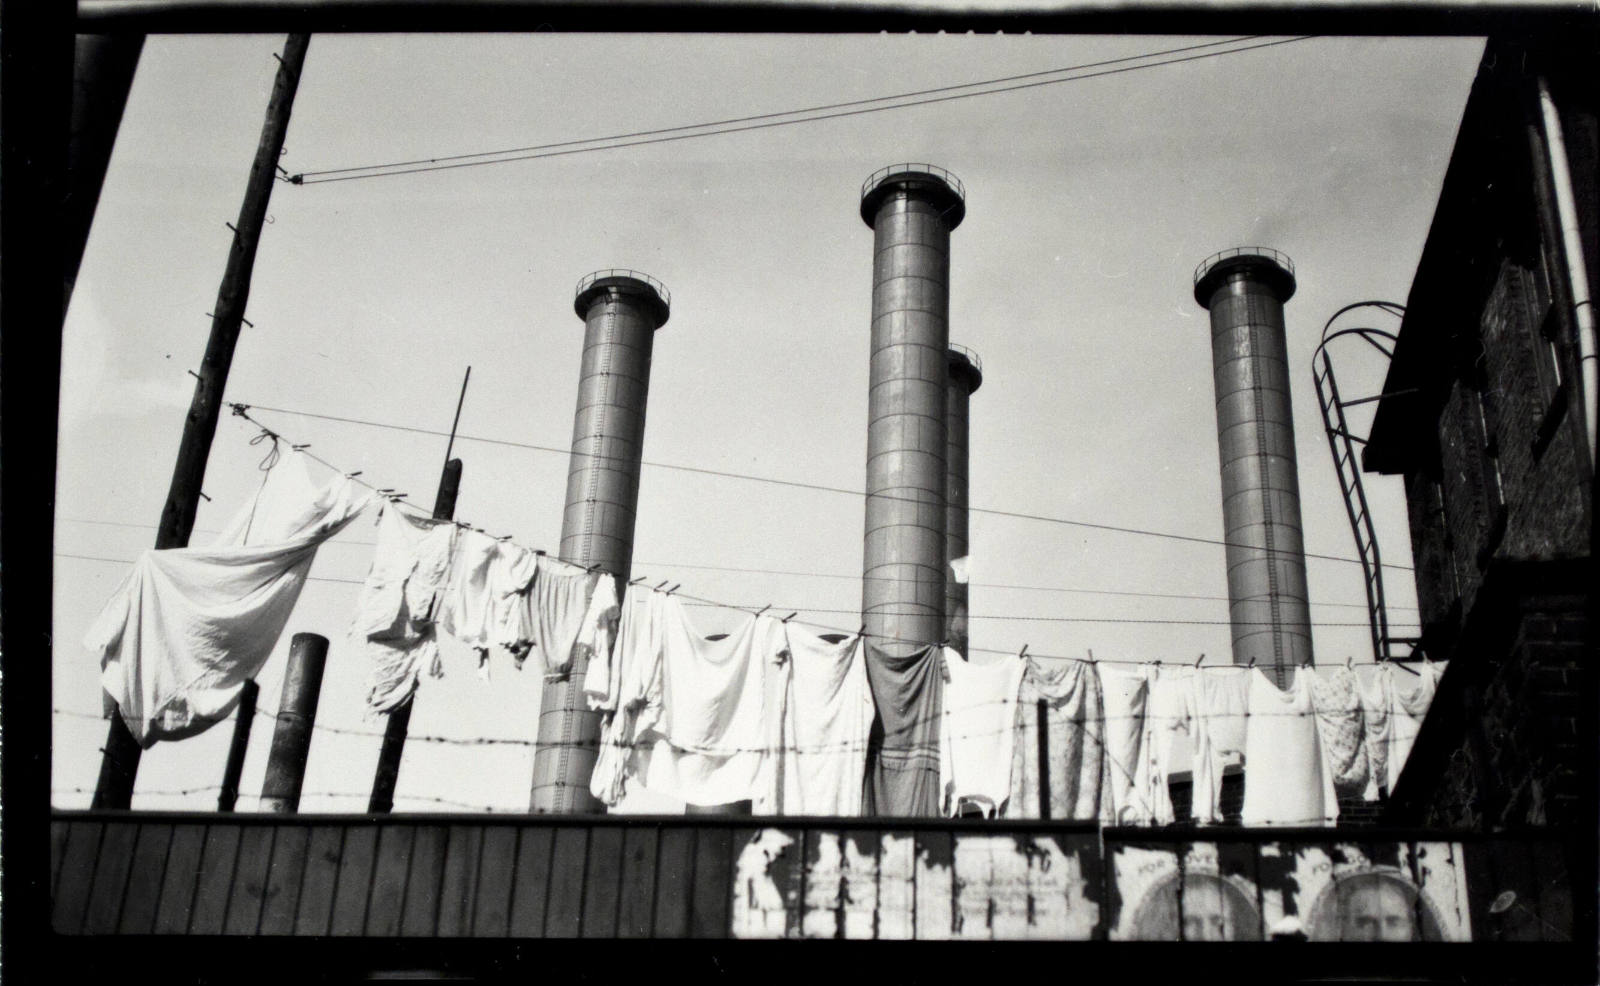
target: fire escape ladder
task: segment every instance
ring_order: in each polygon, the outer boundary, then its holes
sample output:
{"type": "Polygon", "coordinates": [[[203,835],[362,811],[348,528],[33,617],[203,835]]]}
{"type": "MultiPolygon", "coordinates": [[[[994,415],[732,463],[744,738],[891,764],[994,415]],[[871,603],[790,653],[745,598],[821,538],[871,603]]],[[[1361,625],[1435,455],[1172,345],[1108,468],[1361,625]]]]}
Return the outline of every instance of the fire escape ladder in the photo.
{"type": "Polygon", "coordinates": [[[1404,311],[1400,306],[1384,302],[1362,302],[1340,309],[1325,325],[1322,339],[1313,357],[1313,379],[1331,453],[1364,576],[1374,660],[1385,661],[1394,656],[1390,649],[1392,644],[1405,642],[1389,635],[1380,550],[1363,484],[1357,445],[1367,441],[1352,432],[1345,412],[1347,407],[1373,401],[1378,398],[1365,398],[1347,401],[1341,398],[1327,344],[1344,335],[1358,336],[1383,354],[1386,359],[1391,358],[1395,336],[1377,329],[1353,328],[1330,332],[1333,322],[1345,312],[1357,307],[1372,306],[1397,314],[1404,311]]]}

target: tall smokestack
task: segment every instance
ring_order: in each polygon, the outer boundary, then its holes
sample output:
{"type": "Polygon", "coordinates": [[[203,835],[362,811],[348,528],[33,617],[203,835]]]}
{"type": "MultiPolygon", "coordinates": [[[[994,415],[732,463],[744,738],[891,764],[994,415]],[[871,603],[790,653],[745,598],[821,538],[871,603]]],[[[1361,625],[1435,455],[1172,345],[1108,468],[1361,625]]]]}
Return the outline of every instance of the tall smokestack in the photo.
{"type": "Polygon", "coordinates": [[[949,234],[964,218],[964,193],[960,181],[943,169],[923,164],[899,164],[876,171],[863,185],[860,216],[875,231],[864,553],[863,616],[867,631],[888,652],[899,657],[942,638],[945,585],[946,424],[949,234]]]}
{"type": "Polygon", "coordinates": [[[949,563],[968,555],[969,502],[968,496],[969,430],[969,398],[982,384],[982,364],[976,353],[965,347],[952,344],[947,349],[946,452],[945,594],[944,599],[945,639],[965,657],[968,643],[968,586],[965,580],[958,581],[949,563]]]}
{"type": "MultiPolygon", "coordinates": [[[[625,582],[629,579],[654,331],[668,321],[671,300],[664,284],[633,270],[609,269],[591,273],[578,282],[574,308],[586,324],[560,548],[561,559],[586,567],[595,566],[625,582]]],[[[538,813],[601,813],[603,805],[589,793],[589,782],[598,751],[601,723],[599,714],[588,709],[582,693],[588,658],[576,654],[570,674],[563,680],[547,681],[543,690],[529,810],[538,813]]]]}
{"type": "Polygon", "coordinates": [[[1296,667],[1311,662],[1312,649],[1283,309],[1296,287],[1292,261],[1277,251],[1255,247],[1229,249],[1205,260],[1195,271],[1194,297],[1210,314],[1234,664],[1268,665],[1279,687],[1288,687],[1296,667]]]}

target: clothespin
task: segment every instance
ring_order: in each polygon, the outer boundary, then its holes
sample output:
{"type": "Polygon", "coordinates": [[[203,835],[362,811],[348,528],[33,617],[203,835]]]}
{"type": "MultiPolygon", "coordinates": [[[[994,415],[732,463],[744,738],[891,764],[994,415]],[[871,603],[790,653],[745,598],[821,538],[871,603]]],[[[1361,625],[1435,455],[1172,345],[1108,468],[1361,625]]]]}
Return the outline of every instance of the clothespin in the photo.
{"type": "Polygon", "coordinates": [[[1347,654],[1347,663],[1346,661],[1347,670],[1353,671],[1353,655],[1347,654]]]}
{"type": "Polygon", "coordinates": [[[796,612],[792,612],[783,618],[782,618],[781,622],[786,624],[790,619],[797,615],[797,610],[796,612]]]}
{"type": "Polygon", "coordinates": [[[1254,668],[1256,661],[1256,657],[1252,656],[1249,661],[1247,665],[1247,669],[1254,668]]]}
{"type": "Polygon", "coordinates": [[[679,584],[675,584],[666,590],[666,594],[670,596],[673,593],[678,589],[681,588],[681,583],[677,583],[679,584]]]}
{"type": "Polygon", "coordinates": [[[761,616],[765,611],[771,607],[771,604],[767,604],[755,613],[757,617],[761,616]]]}
{"type": "MultiPolygon", "coordinates": [[[[375,492],[386,495],[393,492],[393,488],[378,488],[375,492]]],[[[459,524],[461,522],[456,522],[459,524]]]]}
{"type": "Polygon", "coordinates": [[[346,478],[353,479],[361,475],[363,471],[362,470],[359,470],[352,472],[344,474],[346,478]]]}
{"type": "MultiPolygon", "coordinates": [[[[642,576],[639,576],[630,581],[627,585],[632,586],[644,581],[646,577],[642,576]]],[[[543,551],[537,551],[536,554],[543,554],[543,551]]]]}
{"type": "Polygon", "coordinates": [[[659,583],[655,586],[653,591],[660,591],[663,587],[667,585],[670,579],[664,579],[659,583]]]}
{"type": "MultiPolygon", "coordinates": [[[[535,549],[535,554],[541,556],[545,555],[546,551],[543,549],[535,549]]],[[[643,576],[641,579],[635,581],[642,581],[643,576]]]]}
{"type": "Polygon", "coordinates": [[[1028,644],[1025,643],[1022,647],[1018,654],[1019,659],[1025,659],[1027,654],[1028,644]]]}
{"type": "Polygon", "coordinates": [[[244,416],[249,408],[249,405],[241,403],[230,403],[230,405],[232,412],[235,416],[244,416]]]}
{"type": "Polygon", "coordinates": [[[403,499],[407,494],[404,492],[392,492],[390,495],[391,498],[396,500],[403,499]]]}
{"type": "Polygon", "coordinates": [[[291,443],[291,449],[298,451],[311,447],[311,443],[301,443],[299,444],[291,443]]]}
{"type": "Polygon", "coordinates": [[[1197,659],[1194,665],[1196,669],[1200,668],[1201,664],[1203,661],[1205,654],[1202,652],[1197,659]]]}
{"type": "Polygon", "coordinates": [[[586,569],[586,574],[591,574],[600,568],[600,563],[595,564],[590,566],[586,569]]]}
{"type": "Polygon", "coordinates": [[[503,542],[511,540],[512,535],[507,535],[496,538],[497,541],[503,542]]]}

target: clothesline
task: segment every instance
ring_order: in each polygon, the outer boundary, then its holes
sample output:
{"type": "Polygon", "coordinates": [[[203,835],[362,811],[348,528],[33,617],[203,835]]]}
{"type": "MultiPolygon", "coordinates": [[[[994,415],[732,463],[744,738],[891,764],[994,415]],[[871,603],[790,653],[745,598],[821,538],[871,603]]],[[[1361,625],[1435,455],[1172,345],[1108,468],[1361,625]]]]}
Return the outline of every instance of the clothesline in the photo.
{"type": "MultiPolygon", "coordinates": [[[[405,493],[396,493],[392,487],[379,488],[360,478],[361,471],[348,472],[309,451],[310,443],[290,443],[291,448],[306,455],[314,461],[394,502],[402,503],[425,516],[431,516],[430,512],[407,499],[405,493]]],[[[925,646],[931,643],[943,645],[949,641],[930,642],[877,633],[867,633],[865,626],[853,632],[845,628],[801,620],[801,625],[830,632],[884,641],[925,646]]],[[[1042,659],[1080,661],[1092,664],[1176,666],[1201,666],[1197,663],[1145,660],[1095,658],[1091,656],[1083,658],[1072,655],[1033,654],[1042,659]]],[[[682,592],[681,597],[702,605],[759,616],[767,607],[760,608],[735,605],[682,592]]],[[[249,406],[241,403],[230,403],[233,414],[254,425],[275,442],[288,441],[280,434],[248,415],[249,406]]],[[[968,645],[968,652],[1010,655],[1012,651],[968,645]]],[[[552,559],[543,549],[532,549],[508,535],[497,538],[552,559]]],[[[453,519],[449,521],[459,528],[488,534],[481,528],[453,519]]],[[[600,566],[584,567],[562,562],[574,570],[594,573],[600,566]]],[[[629,582],[630,587],[649,581],[648,576],[638,576],[629,582]]],[[[1402,663],[1391,661],[1410,673],[1416,673],[1402,663]]],[[[656,586],[658,590],[672,580],[668,579],[656,586]]],[[[785,622],[796,615],[798,611],[785,618],[785,622]]],[[[1018,656],[1028,651],[1026,644],[1018,656]]],[[[681,583],[670,590],[675,594],[681,583]]],[[[1365,627],[1365,623],[1349,625],[1365,627]]],[[[1213,665],[1219,667],[1227,667],[1232,665],[1213,665]]]]}
{"type": "MultiPolygon", "coordinates": [[[[461,746],[509,746],[532,747],[538,745],[536,740],[505,737],[459,737],[407,733],[407,743],[419,742],[461,746]]],[[[829,744],[817,744],[801,746],[764,744],[751,747],[730,747],[718,751],[724,753],[738,753],[827,752],[829,744]]],[[[1187,715],[1147,712],[1138,714],[1103,714],[1096,718],[1096,722],[1139,721],[1184,721],[1187,715]]],[[[314,721],[312,728],[316,731],[367,738],[384,738],[385,732],[344,728],[314,721]]],[[[1253,712],[1247,710],[1232,714],[1242,718],[1304,718],[1314,716],[1316,712],[1253,712]]],[[[613,747],[619,749],[636,749],[642,745],[637,743],[610,743],[600,740],[578,740],[569,745],[586,748],[613,747]]],[[[52,708],[54,714],[89,720],[104,721],[104,714],[52,708]]],[[[976,738],[998,734],[1008,730],[1003,727],[995,730],[956,733],[959,738],[976,738]]],[[[256,715],[262,718],[276,720],[281,713],[258,705],[256,715]]],[[[940,717],[940,712],[926,717],[910,717],[908,721],[918,725],[940,717]]],[[[1015,700],[1006,700],[999,703],[979,703],[1010,705],[1019,703],[1015,700]]]]}

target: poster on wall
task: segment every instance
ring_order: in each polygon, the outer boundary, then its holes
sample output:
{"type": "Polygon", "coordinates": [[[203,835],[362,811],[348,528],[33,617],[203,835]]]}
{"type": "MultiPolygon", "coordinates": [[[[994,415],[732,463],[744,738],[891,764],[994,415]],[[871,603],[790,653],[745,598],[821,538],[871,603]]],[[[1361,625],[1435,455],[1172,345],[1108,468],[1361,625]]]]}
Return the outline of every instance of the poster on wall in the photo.
{"type": "Polygon", "coordinates": [[[1243,840],[1101,842],[1091,833],[892,832],[764,829],[752,835],[737,854],[731,928],[735,937],[960,940],[1267,941],[1472,941],[1466,869],[1462,844],[1441,841],[1307,842],[1243,840]]]}
{"type": "Polygon", "coordinates": [[[1410,941],[1455,942],[1472,940],[1463,852],[1460,843],[1440,842],[1295,844],[1269,843],[1262,845],[1259,865],[1262,876],[1264,917],[1267,927],[1286,937],[1300,936],[1313,941],[1410,941]]]}
{"type": "Polygon", "coordinates": [[[1115,911],[1108,934],[1110,940],[1179,941],[1261,941],[1263,926],[1253,844],[1182,843],[1155,846],[1133,844],[1110,847],[1112,854],[1107,905],[1115,911]]]}

